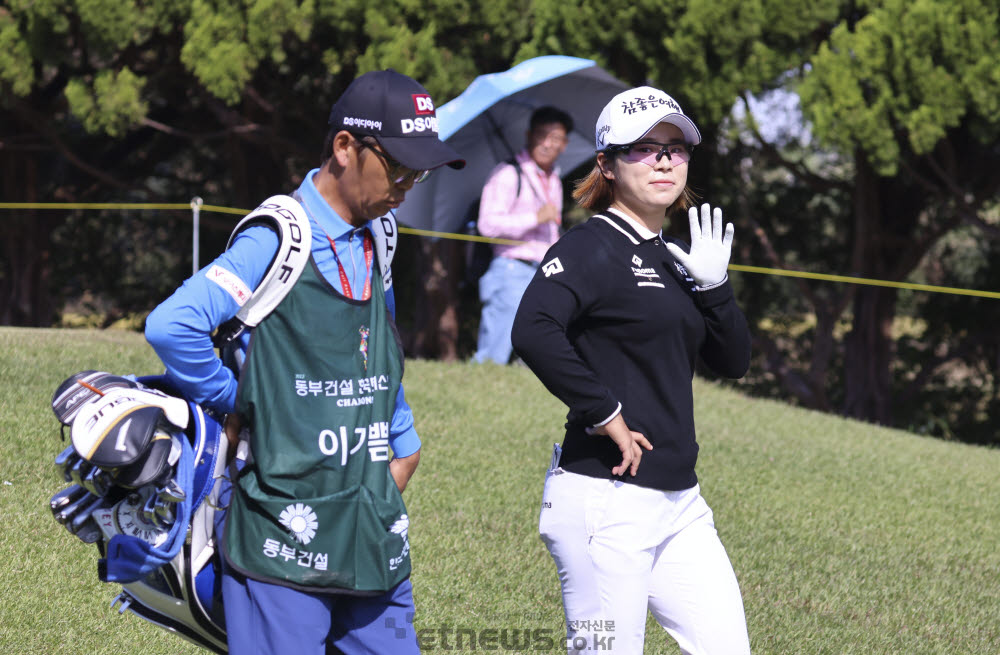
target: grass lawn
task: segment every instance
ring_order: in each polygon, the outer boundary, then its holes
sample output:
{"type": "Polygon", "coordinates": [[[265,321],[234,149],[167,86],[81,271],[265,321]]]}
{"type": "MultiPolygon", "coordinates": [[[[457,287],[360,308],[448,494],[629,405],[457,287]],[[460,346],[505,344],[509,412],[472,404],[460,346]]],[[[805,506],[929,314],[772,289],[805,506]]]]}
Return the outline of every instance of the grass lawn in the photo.
{"type": "MultiPolygon", "coordinates": [[[[1000,654],[1000,451],[933,440],[754,399],[696,379],[696,411],[701,449],[699,479],[741,584],[755,654],[1000,654]]],[[[538,503],[552,443],[560,440],[565,411],[524,368],[408,361],[405,385],[424,444],[420,466],[405,495],[410,513],[418,629],[424,638],[424,652],[541,652],[562,633],[561,602],[555,568],[537,534],[538,503]]],[[[72,373],[91,367],[116,373],[154,374],[162,368],[139,334],[119,331],[73,331],[0,328],[0,557],[0,652],[14,654],[197,653],[197,648],[129,614],[120,616],[108,607],[119,588],[96,580],[96,547],[82,544],[52,520],[47,499],[66,485],[56,473],[52,459],[64,447],[49,403],[55,387],[72,373]]],[[[650,620],[645,653],[679,653],[665,633],[650,620]]]]}

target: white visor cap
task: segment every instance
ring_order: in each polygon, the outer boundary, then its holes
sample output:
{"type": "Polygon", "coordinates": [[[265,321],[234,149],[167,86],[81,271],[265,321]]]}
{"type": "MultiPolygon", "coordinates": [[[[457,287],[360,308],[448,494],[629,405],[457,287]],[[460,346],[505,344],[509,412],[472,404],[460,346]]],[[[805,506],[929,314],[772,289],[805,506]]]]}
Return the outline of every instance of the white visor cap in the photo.
{"type": "Polygon", "coordinates": [[[691,145],[698,145],[701,141],[701,135],[694,122],[685,115],[680,106],[673,98],[662,91],[648,86],[643,86],[627,90],[615,96],[604,108],[597,121],[595,149],[601,151],[610,146],[629,144],[639,140],[656,125],[662,122],[673,124],[682,131],[685,141],[691,145]]]}

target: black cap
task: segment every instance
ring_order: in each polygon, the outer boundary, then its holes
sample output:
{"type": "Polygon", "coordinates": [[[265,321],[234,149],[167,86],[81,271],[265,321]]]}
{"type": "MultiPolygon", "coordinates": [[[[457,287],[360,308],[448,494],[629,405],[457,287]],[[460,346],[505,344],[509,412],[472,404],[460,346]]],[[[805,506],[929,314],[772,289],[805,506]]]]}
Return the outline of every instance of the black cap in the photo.
{"type": "Polygon", "coordinates": [[[357,134],[374,136],[391,157],[407,167],[416,170],[429,170],[445,165],[458,170],[466,164],[458,153],[438,138],[438,123],[434,104],[426,89],[413,79],[392,69],[365,73],[352,82],[332,107],[328,124],[335,129],[348,131],[357,134]]]}

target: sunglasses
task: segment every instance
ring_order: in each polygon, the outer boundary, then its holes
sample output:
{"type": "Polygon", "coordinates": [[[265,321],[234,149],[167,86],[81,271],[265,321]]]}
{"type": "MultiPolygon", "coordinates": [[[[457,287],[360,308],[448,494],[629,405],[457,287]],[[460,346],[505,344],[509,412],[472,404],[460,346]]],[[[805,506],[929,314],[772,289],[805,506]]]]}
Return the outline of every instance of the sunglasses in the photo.
{"type": "Polygon", "coordinates": [[[661,143],[650,141],[641,141],[630,144],[614,146],[606,150],[619,153],[624,160],[631,162],[640,162],[653,168],[662,157],[668,156],[671,165],[679,165],[687,162],[691,159],[693,146],[682,142],[661,143]]]}
{"type": "Polygon", "coordinates": [[[429,176],[432,170],[415,170],[405,166],[390,156],[385,152],[362,140],[356,138],[356,141],[360,146],[368,149],[378,156],[386,165],[389,178],[397,185],[403,185],[411,183],[419,183],[425,181],[429,176]]]}

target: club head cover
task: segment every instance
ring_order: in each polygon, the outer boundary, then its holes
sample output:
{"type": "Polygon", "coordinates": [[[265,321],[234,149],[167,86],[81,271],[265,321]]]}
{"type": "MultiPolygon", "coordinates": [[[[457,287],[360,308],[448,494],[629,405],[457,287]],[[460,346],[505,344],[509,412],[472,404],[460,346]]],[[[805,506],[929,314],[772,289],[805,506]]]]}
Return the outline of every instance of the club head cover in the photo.
{"type": "Polygon", "coordinates": [[[100,371],[86,370],[72,375],[59,385],[52,397],[52,408],[58,420],[64,425],[71,425],[80,408],[87,402],[100,396],[103,392],[113,388],[137,388],[139,384],[127,378],[100,371]]]}
{"type": "Polygon", "coordinates": [[[114,483],[129,488],[134,488],[166,478],[172,464],[173,438],[168,430],[172,424],[187,424],[189,411],[186,401],[150,390],[117,388],[107,391],[104,396],[91,400],[80,411],[74,420],[71,432],[72,444],[81,457],[111,474],[114,483]]]}

